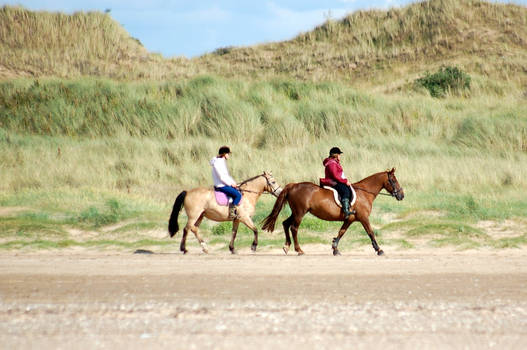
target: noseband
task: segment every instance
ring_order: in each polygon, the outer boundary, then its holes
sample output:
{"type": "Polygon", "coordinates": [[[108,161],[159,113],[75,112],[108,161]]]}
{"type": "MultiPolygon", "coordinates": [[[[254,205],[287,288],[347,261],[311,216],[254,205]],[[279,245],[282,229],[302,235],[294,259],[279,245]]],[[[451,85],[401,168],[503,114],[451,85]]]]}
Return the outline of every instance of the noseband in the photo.
{"type": "Polygon", "coordinates": [[[280,187],[275,180],[276,187],[274,187],[272,183],[270,181],[268,177],[263,174],[267,182],[267,183],[272,190],[271,194],[277,197],[278,197],[277,191],[281,188],[280,187]]]}
{"type": "Polygon", "coordinates": [[[397,196],[403,189],[401,186],[398,190],[396,187],[395,181],[391,178],[389,173],[387,174],[388,178],[388,181],[392,188],[391,196],[397,198],[397,196]]]}

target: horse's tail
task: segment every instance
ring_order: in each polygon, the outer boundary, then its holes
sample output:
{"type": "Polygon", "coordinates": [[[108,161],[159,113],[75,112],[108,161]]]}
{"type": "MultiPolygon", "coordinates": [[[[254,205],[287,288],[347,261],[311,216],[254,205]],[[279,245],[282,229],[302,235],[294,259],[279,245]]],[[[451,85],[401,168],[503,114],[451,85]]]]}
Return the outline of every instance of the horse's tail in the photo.
{"type": "Polygon", "coordinates": [[[269,216],[268,216],[263,220],[263,224],[262,229],[270,232],[274,231],[276,221],[278,216],[280,212],[283,208],[287,200],[288,193],[292,185],[288,183],[284,188],[278,197],[269,216]]]}
{"type": "Polygon", "coordinates": [[[173,206],[173,208],[169,221],[168,229],[169,231],[170,237],[172,237],[177,233],[179,229],[178,220],[178,216],[184,202],[187,193],[186,191],[182,191],[177,197],[173,206]]]}

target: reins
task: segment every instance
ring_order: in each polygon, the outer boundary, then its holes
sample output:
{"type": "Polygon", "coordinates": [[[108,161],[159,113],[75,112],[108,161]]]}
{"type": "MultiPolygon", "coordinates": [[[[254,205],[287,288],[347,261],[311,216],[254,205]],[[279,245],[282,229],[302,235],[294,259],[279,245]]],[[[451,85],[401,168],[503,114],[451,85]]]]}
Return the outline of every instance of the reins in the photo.
{"type": "MultiPolygon", "coordinates": [[[[240,184],[238,187],[239,191],[244,192],[259,194],[273,194],[264,190],[260,192],[258,191],[254,191],[245,189],[241,189],[241,185],[242,186],[253,180],[262,176],[266,177],[265,176],[265,172],[264,174],[261,174],[248,179],[240,183],[240,184]]],[[[266,178],[267,183],[269,184],[269,180],[266,178]]]]}
{"type": "Polygon", "coordinates": [[[356,187],[354,186],[353,188],[357,190],[360,190],[374,195],[378,195],[393,196],[392,194],[388,193],[380,193],[382,192],[375,193],[371,191],[363,189],[364,188],[356,187]]]}
{"type": "Polygon", "coordinates": [[[391,193],[381,193],[380,191],[377,193],[358,187],[353,187],[353,188],[369,193],[374,195],[378,195],[378,194],[387,196],[396,197],[400,190],[401,192],[402,188],[402,187],[398,189],[396,188],[395,184],[388,174],[388,180],[391,186],[392,186],[393,192],[391,193]]]}
{"type": "Polygon", "coordinates": [[[271,193],[264,191],[260,192],[256,191],[254,191],[243,189],[240,188],[239,191],[244,192],[254,193],[259,194],[271,194],[271,193]]]}

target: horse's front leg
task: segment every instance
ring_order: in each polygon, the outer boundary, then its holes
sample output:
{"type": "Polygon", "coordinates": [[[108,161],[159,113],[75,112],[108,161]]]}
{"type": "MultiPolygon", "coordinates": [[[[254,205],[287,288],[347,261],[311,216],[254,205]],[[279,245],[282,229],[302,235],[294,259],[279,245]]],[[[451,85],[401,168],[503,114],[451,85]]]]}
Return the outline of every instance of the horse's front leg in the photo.
{"type": "Polygon", "coordinates": [[[236,254],[236,251],[234,247],[234,243],[237,233],[238,228],[240,221],[238,220],[234,220],[233,222],[232,231],[232,235],[231,240],[229,246],[230,251],[232,254],[236,254]]]}
{"type": "Polygon", "coordinates": [[[351,225],[352,221],[345,220],[338,233],[338,236],[334,238],[332,244],[333,254],[334,256],[341,255],[340,251],[338,249],[338,245],[340,240],[345,233],[349,227],[351,225]]]}
{"type": "Polygon", "coordinates": [[[252,251],[255,252],[258,244],[258,230],[256,226],[254,224],[251,218],[247,216],[245,216],[240,219],[248,228],[252,230],[254,234],[254,239],[251,248],[252,251]]]}
{"type": "Polygon", "coordinates": [[[368,218],[361,220],[362,224],[367,233],[370,238],[373,247],[377,254],[378,255],[382,255],[384,254],[383,250],[379,247],[375,238],[375,235],[368,218]]]}

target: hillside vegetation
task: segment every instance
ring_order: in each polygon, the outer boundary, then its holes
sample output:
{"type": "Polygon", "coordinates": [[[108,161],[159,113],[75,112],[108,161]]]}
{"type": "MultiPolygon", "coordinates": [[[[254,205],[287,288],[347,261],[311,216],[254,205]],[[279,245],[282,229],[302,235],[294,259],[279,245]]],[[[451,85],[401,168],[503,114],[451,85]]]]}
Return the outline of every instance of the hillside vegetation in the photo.
{"type": "Polygon", "coordinates": [[[137,39],[132,38],[124,29],[107,14],[96,12],[79,12],[69,15],[61,13],[35,12],[19,7],[4,6],[0,12],[0,76],[5,78],[54,76],[58,77],[101,76],[117,79],[161,78],[171,72],[172,77],[180,74],[185,65],[174,63],[178,60],[167,60],[157,55],[148,52],[137,39]]]}
{"type": "Polygon", "coordinates": [[[129,80],[142,79],[170,79],[194,76],[198,74],[211,74],[229,77],[255,77],[286,76],[309,81],[337,80],[352,84],[361,83],[385,86],[399,80],[403,82],[414,75],[441,65],[461,65],[468,71],[516,84],[525,85],[527,81],[527,8],[517,5],[492,3],[476,0],[430,0],[384,11],[375,10],[354,12],[342,19],[330,19],[315,29],[288,41],[236,48],[220,48],[214,52],[191,60],[183,58],[166,59],[148,52],[106,13],[77,13],[70,15],[58,13],[32,12],[21,8],[3,7],[0,12],[0,77],[30,76],[34,77],[55,76],[65,77],[98,76],[129,80]]]}
{"type": "Polygon", "coordinates": [[[201,58],[215,72],[220,72],[222,66],[236,67],[236,71],[231,71],[231,76],[240,71],[259,76],[263,74],[283,74],[309,80],[343,80],[353,84],[355,80],[364,81],[374,80],[374,84],[383,84],[392,79],[408,78],[409,74],[426,70],[439,65],[452,64],[461,64],[469,71],[525,84],[527,56],[527,8],[514,5],[496,4],[474,0],[432,0],[412,4],[406,7],[387,11],[361,11],[353,13],[340,20],[330,20],[311,31],[301,35],[290,41],[224,51],[201,58]]]}
{"type": "MultiPolygon", "coordinates": [[[[0,247],[84,246],[90,235],[98,235],[102,244],[131,247],[143,244],[167,245],[163,239],[147,241],[166,234],[166,221],[175,196],[183,189],[211,184],[209,160],[221,145],[228,144],[235,151],[229,165],[232,175],[239,181],[270,169],[281,185],[295,181],[317,181],[323,174],[322,160],[333,145],[342,148],[344,169],[353,181],[395,166],[407,197],[401,204],[387,198],[377,199],[372,217],[382,239],[404,248],[426,236],[439,245],[514,247],[527,243],[526,216],[527,159],[527,8],[476,1],[431,0],[388,11],[361,11],[326,23],[289,41],[242,48],[222,48],[196,59],[177,58],[167,59],[147,51],[107,14],[95,13],[58,14],[7,7],[0,9],[0,164],[0,206],[8,209],[0,213],[0,247]],[[446,88],[433,96],[417,82],[429,81],[438,70],[464,76],[461,90],[446,88]],[[484,220],[515,220],[515,233],[495,239],[478,226],[484,220]],[[122,243],[123,234],[129,242],[141,238],[140,243],[122,243]],[[398,222],[385,221],[383,217],[397,218],[398,222]]],[[[306,224],[313,232],[311,242],[324,244],[339,227],[309,217],[306,224]]],[[[260,221],[269,211],[274,199],[264,197],[256,215],[260,221]]],[[[368,244],[358,225],[354,244],[368,244]]],[[[230,229],[218,226],[205,229],[220,236],[230,229]]],[[[277,236],[269,236],[270,242],[281,241],[277,236]]]]}

